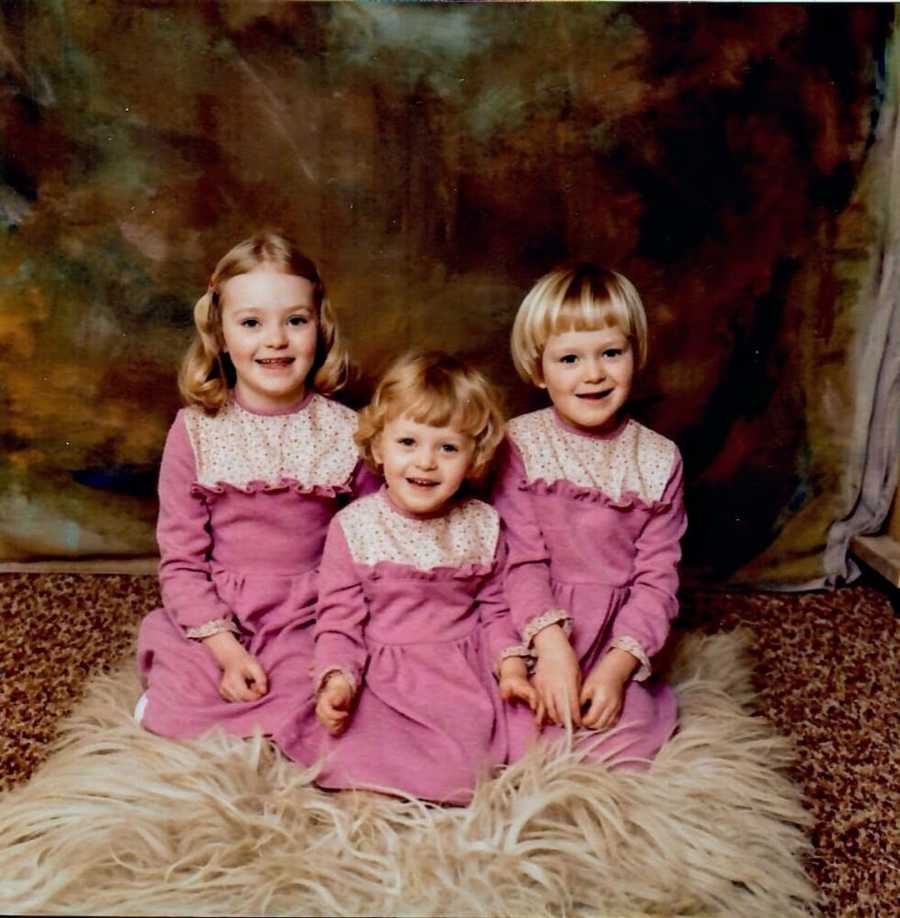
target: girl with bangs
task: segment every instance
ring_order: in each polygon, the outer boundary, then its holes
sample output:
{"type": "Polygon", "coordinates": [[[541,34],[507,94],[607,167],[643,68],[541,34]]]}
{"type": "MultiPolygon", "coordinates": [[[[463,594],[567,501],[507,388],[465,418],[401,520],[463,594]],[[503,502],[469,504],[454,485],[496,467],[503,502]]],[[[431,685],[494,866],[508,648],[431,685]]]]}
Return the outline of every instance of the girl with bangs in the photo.
{"type": "Polygon", "coordinates": [[[503,434],[503,420],[494,392],[482,374],[445,354],[407,355],[391,365],[378,386],[371,404],[362,411],[356,440],[369,464],[383,474],[385,487],[338,512],[329,529],[320,571],[315,654],[317,714],[329,734],[317,783],[326,788],[363,788],[455,804],[468,803],[480,773],[506,761],[508,754],[502,696],[539,707],[509,615],[503,591],[505,551],[496,510],[466,493],[466,484],[481,479],[503,434]]]}
{"type": "MultiPolygon", "coordinates": [[[[653,673],[654,661],[665,643],[678,608],[677,596],[680,539],[685,529],[682,462],[676,444],[628,417],[627,405],[635,374],[646,363],[647,337],[645,311],[636,289],[623,275],[587,263],[573,268],[555,270],[538,280],[521,304],[512,329],[511,350],[521,378],[547,391],[552,406],[511,420],[500,450],[492,498],[506,526],[510,553],[506,589],[513,620],[534,665],[533,683],[553,724],[544,734],[559,734],[564,726],[592,730],[587,755],[613,765],[636,764],[651,759],[674,730],[677,712],[674,692],[653,673]]],[[[515,758],[535,734],[532,721],[512,710],[509,718],[515,758]]]]}
{"type": "Polygon", "coordinates": [[[194,310],[196,334],[182,366],[179,384],[186,406],[178,413],[167,438],[160,471],[157,537],[161,557],[159,575],[163,606],[144,617],[138,639],[138,663],[146,689],[134,714],[147,730],[169,737],[189,739],[217,725],[234,735],[247,736],[258,730],[280,741],[286,725],[296,757],[310,764],[315,759],[321,734],[313,711],[311,674],[317,570],[327,527],[342,500],[374,488],[374,477],[361,466],[355,445],[356,413],[329,398],[346,381],[348,360],[316,265],[282,235],[264,231],[238,244],[221,258],[194,310]]]}

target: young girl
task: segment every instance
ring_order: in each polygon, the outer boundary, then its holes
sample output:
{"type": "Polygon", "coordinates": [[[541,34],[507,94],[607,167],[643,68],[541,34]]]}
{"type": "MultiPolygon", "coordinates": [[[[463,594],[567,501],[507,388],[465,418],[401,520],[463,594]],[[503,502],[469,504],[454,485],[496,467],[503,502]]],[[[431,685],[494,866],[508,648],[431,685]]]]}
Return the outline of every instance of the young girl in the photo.
{"type": "Polygon", "coordinates": [[[386,487],[342,510],[331,523],[322,560],[316,630],[315,667],[319,718],[334,738],[326,743],[324,766],[317,781],[324,787],[392,790],[443,803],[467,803],[481,770],[505,761],[507,753],[504,714],[492,672],[499,673],[502,696],[538,705],[506,607],[502,583],[505,552],[497,512],[488,505],[461,492],[467,480],[480,478],[502,436],[502,418],[490,386],[480,373],[443,354],[423,354],[398,359],[380,382],[371,405],[361,413],[357,441],[369,462],[383,473],[386,487]]]}
{"type": "Polygon", "coordinates": [[[291,714],[290,739],[299,757],[313,760],[319,740],[312,703],[311,667],[317,567],[329,521],[338,508],[338,499],[367,486],[353,439],[357,418],[353,411],[326,398],[346,381],[347,359],[317,267],[282,236],[262,232],[238,244],[221,259],[194,311],[196,335],[182,366],[179,383],[187,407],[180,411],[168,435],[160,470],[158,535],[163,606],[145,617],[139,633],[138,664],[147,688],[135,714],[147,729],[169,737],[190,738],[217,724],[240,737],[258,729],[276,738],[291,714]]]}
{"type": "MultiPolygon", "coordinates": [[[[522,378],[546,390],[553,406],[512,419],[499,454],[494,500],[507,528],[510,552],[506,594],[523,642],[537,656],[533,681],[553,722],[609,732],[593,743],[591,755],[613,764],[653,757],[674,729],[677,707],[672,689],[652,676],[653,660],[664,644],[677,609],[677,566],[685,520],[682,499],[682,463],[676,444],[627,417],[626,407],[635,374],[646,358],[646,319],[640,297],[630,281],[616,272],[588,264],[569,270],[555,270],[540,279],[524,299],[512,329],[512,356],[522,378]]],[[[513,714],[511,730],[521,749],[533,729],[527,720],[513,714]]]]}

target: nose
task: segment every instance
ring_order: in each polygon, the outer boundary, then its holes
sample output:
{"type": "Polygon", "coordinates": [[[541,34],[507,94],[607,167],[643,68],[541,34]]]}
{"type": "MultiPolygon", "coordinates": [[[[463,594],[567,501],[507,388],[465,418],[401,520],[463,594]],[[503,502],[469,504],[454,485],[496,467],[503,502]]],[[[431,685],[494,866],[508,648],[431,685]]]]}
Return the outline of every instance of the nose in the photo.
{"type": "Polygon", "coordinates": [[[423,445],[418,451],[416,457],[416,465],[423,470],[433,470],[436,466],[436,454],[434,448],[428,445],[423,445]]]}
{"type": "Polygon", "coordinates": [[[288,342],[287,332],[284,326],[280,321],[267,327],[266,338],[266,345],[271,348],[275,348],[279,349],[287,346],[288,342]]]}
{"type": "Polygon", "coordinates": [[[598,358],[593,358],[585,362],[585,381],[590,382],[598,382],[604,379],[606,375],[605,369],[605,365],[602,359],[598,358]]]}

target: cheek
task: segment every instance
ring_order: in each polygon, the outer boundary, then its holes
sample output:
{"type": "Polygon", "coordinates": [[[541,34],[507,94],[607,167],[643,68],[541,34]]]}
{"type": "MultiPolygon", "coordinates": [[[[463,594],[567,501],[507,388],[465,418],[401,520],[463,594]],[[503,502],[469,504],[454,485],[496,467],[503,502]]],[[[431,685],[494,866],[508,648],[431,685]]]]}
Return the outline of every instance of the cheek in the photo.
{"type": "Polygon", "coordinates": [[[318,342],[318,328],[314,326],[305,326],[298,330],[296,337],[297,347],[305,353],[315,353],[318,342]]]}

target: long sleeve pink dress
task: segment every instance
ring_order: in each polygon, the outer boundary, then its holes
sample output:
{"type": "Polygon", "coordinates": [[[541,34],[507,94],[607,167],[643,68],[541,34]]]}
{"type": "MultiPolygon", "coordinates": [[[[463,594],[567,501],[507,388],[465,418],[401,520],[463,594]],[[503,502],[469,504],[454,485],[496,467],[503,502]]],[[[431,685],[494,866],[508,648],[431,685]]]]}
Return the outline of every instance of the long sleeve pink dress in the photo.
{"type": "Polygon", "coordinates": [[[321,567],[315,657],[318,683],[332,670],[342,671],[357,689],[355,710],[344,734],[324,741],[324,766],[317,780],[322,787],[397,790],[431,801],[458,804],[468,803],[479,775],[508,758],[504,712],[493,673],[504,655],[520,653],[503,591],[505,548],[496,511],[486,503],[472,498],[460,501],[442,515],[418,518],[397,508],[384,490],[353,503],[339,513],[330,526],[321,567]]]}
{"type": "MultiPolygon", "coordinates": [[[[627,417],[612,432],[592,433],[570,426],[552,407],[517,417],[508,424],[508,435],[499,452],[493,501],[504,521],[510,552],[506,589],[512,616],[526,647],[541,628],[556,622],[567,628],[584,678],[612,646],[623,648],[641,662],[626,688],[620,722],[593,746],[591,756],[613,764],[653,757],[675,728],[677,710],[671,687],[652,675],[653,661],[665,643],[678,610],[677,596],[680,541],[686,526],[683,499],[683,467],[676,444],[627,417]]],[[[509,721],[515,757],[535,733],[529,719],[512,710],[509,721]]],[[[561,728],[546,726],[542,735],[553,737],[561,728]]]]}
{"type": "Polygon", "coordinates": [[[159,574],[164,607],[151,611],[142,622],[138,643],[138,665],[148,692],[142,723],[149,731],[175,738],[193,737],[216,725],[242,737],[257,729],[275,738],[290,714],[298,759],[314,760],[320,738],[313,712],[311,674],[317,572],[327,528],[343,497],[374,487],[374,477],[362,469],[352,437],[356,427],[356,412],[315,393],[309,393],[299,405],[283,413],[259,414],[242,407],[233,396],[214,417],[194,408],[180,410],[167,438],[160,472],[157,538],[161,555],[159,574]],[[233,703],[219,697],[220,668],[200,638],[224,630],[232,631],[249,652],[257,657],[269,680],[268,694],[255,702],[233,703]]]}

